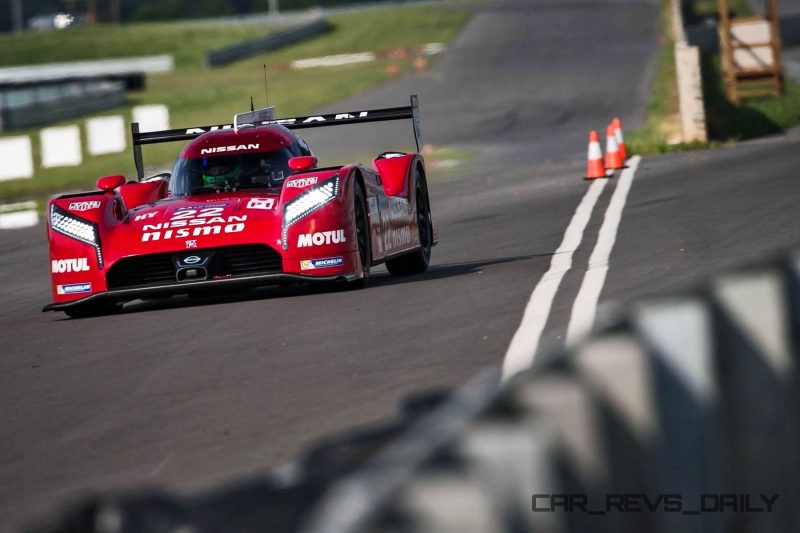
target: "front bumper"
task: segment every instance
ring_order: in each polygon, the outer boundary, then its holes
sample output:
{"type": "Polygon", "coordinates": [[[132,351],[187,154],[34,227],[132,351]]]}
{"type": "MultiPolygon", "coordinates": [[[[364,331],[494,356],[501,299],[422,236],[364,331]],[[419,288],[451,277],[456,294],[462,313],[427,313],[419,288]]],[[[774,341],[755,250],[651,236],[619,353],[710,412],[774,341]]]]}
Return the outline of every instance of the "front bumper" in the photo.
{"type": "Polygon", "coordinates": [[[114,301],[122,303],[142,298],[163,297],[215,290],[223,291],[227,289],[243,288],[304,282],[327,282],[342,283],[358,280],[360,275],[310,276],[282,273],[273,273],[259,275],[234,277],[224,279],[196,281],[130,288],[99,292],[73,301],[62,303],[51,303],[45,306],[41,311],[60,311],[86,304],[104,301],[114,301]]]}

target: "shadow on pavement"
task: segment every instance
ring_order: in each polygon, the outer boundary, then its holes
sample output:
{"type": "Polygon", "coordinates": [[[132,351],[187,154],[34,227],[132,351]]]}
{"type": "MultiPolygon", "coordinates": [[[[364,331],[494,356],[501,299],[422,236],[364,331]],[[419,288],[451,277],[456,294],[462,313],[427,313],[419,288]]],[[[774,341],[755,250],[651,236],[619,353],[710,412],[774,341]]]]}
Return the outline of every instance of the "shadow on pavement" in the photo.
{"type": "MultiPolygon", "coordinates": [[[[201,306],[217,305],[248,301],[277,298],[311,296],[320,294],[304,284],[296,284],[287,286],[263,287],[231,294],[217,295],[211,294],[199,296],[180,296],[143,301],[139,300],[126,304],[123,310],[123,314],[201,306]]],[[[417,282],[445,279],[479,272],[486,267],[536,258],[552,256],[552,253],[506,257],[446,264],[433,266],[425,273],[411,276],[395,277],[386,272],[378,272],[373,274],[366,289],[417,282]]],[[[333,290],[325,292],[348,292],[344,286],[341,290],[333,290]]]]}

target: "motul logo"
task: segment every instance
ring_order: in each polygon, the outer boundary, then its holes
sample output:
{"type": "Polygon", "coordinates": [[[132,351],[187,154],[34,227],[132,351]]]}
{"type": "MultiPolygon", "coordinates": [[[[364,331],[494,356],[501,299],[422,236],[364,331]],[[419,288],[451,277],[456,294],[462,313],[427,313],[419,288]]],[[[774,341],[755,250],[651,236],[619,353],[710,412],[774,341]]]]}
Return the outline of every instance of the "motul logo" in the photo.
{"type": "Polygon", "coordinates": [[[260,144],[246,144],[248,145],[240,144],[242,145],[218,146],[220,147],[205,148],[201,149],[201,154],[207,154],[225,152],[231,152],[243,150],[254,150],[259,149],[260,144]]]}
{"type": "Polygon", "coordinates": [[[88,259],[86,258],[78,258],[74,259],[70,259],[52,260],[52,273],[84,272],[89,270],[88,259]]]}
{"type": "Polygon", "coordinates": [[[346,240],[343,229],[328,231],[318,232],[311,234],[301,234],[298,239],[297,247],[299,248],[304,247],[317,246],[329,244],[337,244],[346,242],[346,240]]]}

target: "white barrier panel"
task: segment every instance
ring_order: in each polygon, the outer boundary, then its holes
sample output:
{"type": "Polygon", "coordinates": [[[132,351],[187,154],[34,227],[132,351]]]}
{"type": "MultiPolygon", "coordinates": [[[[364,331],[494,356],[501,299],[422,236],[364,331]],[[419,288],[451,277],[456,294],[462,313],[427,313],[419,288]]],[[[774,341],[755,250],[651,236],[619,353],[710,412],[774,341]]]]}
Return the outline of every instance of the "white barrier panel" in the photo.
{"type": "Polygon", "coordinates": [[[0,83],[13,83],[38,82],[50,80],[58,80],[71,77],[89,77],[94,78],[125,75],[131,73],[162,73],[172,71],[174,67],[174,61],[172,55],[159,55],[155,56],[144,56],[113,59],[66,62],[32,65],[22,65],[0,68],[0,83]]]}
{"type": "Polygon", "coordinates": [[[373,61],[377,58],[374,52],[364,52],[362,53],[357,53],[332,55],[292,61],[290,67],[294,69],[303,69],[321,67],[327,67],[347,65],[356,63],[369,62],[373,61]]]}
{"type": "Polygon", "coordinates": [[[677,42],[675,46],[676,74],[678,87],[679,107],[682,122],[683,142],[690,142],[695,141],[706,142],[708,137],[706,123],[700,66],[700,57],[698,47],[688,45],[684,42],[677,42]]]}
{"type": "Polygon", "coordinates": [[[5,180],[23,178],[31,178],[33,175],[33,161],[31,143],[30,138],[26,136],[19,136],[17,137],[10,137],[0,138],[0,168],[0,181],[5,180]]]}
{"type": "Polygon", "coordinates": [[[139,126],[140,132],[144,132],[165,130],[169,129],[169,115],[168,108],[164,105],[142,105],[133,108],[133,122],[138,122],[139,126]]]}
{"type": "Polygon", "coordinates": [[[42,167],[46,168],[81,165],[82,157],[80,131],[77,125],[46,128],[40,131],[41,151],[42,167]]]}
{"type": "Polygon", "coordinates": [[[15,229],[29,227],[37,225],[39,221],[39,216],[36,203],[32,201],[26,201],[22,202],[5,204],[0,204],[0,230],[9,229],[15,229]]]}
{"type": "Polygon", "coordinates": [[[123,152],[126,148],[126,132],[124,118],[118,114],[114,116],[108,116],[98,117],[87,120],[87,136],[88,150],[91,155],[98,155],[123,152]]]}

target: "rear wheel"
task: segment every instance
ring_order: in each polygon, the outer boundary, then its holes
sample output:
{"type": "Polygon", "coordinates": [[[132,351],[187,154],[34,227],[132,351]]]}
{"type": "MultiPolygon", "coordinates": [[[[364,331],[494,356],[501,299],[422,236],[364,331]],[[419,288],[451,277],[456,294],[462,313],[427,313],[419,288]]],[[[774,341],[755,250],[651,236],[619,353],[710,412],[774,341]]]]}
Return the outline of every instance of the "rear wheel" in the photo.
{"type": "Polygon", "coordinates": [[[116,302],[92,302],[83,304],[70,308],[64,309],[65,314],[71,318],[85,318],[116,314],[120,312],[122,308],[122,305],[116,302]]]}
{"type": "Polygon", "coordinates": [[[418,168],[416,174],[416,184],[415,188],[416,194],[417,219],[419,235],[420,248],[412,252],[386,262],[387,269],[393,275],[397,276],[418,274],[426,271],[430,265],[431,250],[433,243],[433,228],[426,187],[418,168]]]}

